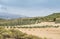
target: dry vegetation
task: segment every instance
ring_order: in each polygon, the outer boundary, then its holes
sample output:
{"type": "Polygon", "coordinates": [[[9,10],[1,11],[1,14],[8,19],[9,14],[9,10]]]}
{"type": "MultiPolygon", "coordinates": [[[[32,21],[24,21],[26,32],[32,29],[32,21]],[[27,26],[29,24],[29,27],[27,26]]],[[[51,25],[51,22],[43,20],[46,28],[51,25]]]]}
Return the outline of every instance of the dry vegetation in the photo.
{"type": "Polygon", "coordinates": [[[27,33],[24,33],[17,29],[18,30],[14,29],[6,29],[2,27],[0,27],[0,39],[44,39],[46,38],[41,38],[36,36],[25,34],[27,33]]]}
{"type": "Polygon", "coordinates": [[[1,27],[0,28],[0,39],[5,39],[5,36],[8,37],[7,39],[9,38],[14,39],[60,39],[60,19],[58,21],[57,18],[60,18],[60,14],[60,13],[54,13],[56,14],[52,14],[48,16],[42,17],[36,17],[28,18],[24,18],[12,19],[8,20],[4,19],[0,19],[0,26],[3,26],[1,27]],[[58,23],[59,23],[59,24],[58,25],[58,23]],[[14,30],[11,30],[12,29],[14,30]],[[8,34],[7,35],[7,33],[8,33],[8,34]],[[34,36],[33,37],[33,35],[34,35],[34,36]],[[40,37],[41,37],[42,38],[40,38],[40,37]]]}

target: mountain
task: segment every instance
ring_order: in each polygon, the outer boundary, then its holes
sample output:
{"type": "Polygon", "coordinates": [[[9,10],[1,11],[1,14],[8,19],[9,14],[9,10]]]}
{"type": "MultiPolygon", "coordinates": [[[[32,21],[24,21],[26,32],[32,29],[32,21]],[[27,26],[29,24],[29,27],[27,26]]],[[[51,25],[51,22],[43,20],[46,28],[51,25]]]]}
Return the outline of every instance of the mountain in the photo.
{"type": "Polygon", "coordinates": [[[27,16],[19,15],[7,13],[0,13],[0,18],[6,19],[10,19],[19,18],[25,17],[27,16]]]}

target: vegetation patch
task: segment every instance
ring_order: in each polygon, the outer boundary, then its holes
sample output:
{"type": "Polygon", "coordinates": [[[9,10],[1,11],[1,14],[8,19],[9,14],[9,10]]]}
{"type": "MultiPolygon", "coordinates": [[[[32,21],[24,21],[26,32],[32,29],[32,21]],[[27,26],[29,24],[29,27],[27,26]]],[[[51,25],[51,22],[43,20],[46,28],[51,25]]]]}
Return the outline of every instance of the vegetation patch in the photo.
{"type": "Polygon", "coordinates": [[[4,27],[0,27],[0,39],[46,39],[44,38],[40,38],[36,36],[31,35],[27,35],[27,34],[20,31],[19,30],[11,29],[8,30],[3,28],[4,27]]]}

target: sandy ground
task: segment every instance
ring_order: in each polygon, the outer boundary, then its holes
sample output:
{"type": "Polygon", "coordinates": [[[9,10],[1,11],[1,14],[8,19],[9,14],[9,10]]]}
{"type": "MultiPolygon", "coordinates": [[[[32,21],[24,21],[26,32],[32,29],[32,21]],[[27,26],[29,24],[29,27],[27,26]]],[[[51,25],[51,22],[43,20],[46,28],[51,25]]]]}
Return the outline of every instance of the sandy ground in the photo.
{"type": "MultiPolygon", "coordinates": [[[[30,35],[33,35],[44,38],[45,37],[49,39],[60,39],[60,28],[18,28],[20,29],[16,28],[17,29],[23,32],[24,33],[26,33],[30,35]]],[[[41,23],[28,25],[20,25],[23,26],[40,26],[51,25],[56,26],[60,26],[60,22],[59,24],[55,24],[54,22],[43,22],[41,23]]],[[[17,26],[16,25],[16,27],[17,27],[17,26]]]]}
{"type": "Polygon", "coordinates": [[[60,39],[60,28],[19,28],[21,29],[17,29],[23,32],[24,33],[26,33],[30,35],[33,35],[44,38],[45,37],[49,39],[60,39]]]}
{"type": "Polygon", "coordinates": [[[42,22],[37,24],[25,25],[20,25],[23,26],[47,26],[45,25],[52,26],[60,26],[60,23],[50,22],[42,22]]]}

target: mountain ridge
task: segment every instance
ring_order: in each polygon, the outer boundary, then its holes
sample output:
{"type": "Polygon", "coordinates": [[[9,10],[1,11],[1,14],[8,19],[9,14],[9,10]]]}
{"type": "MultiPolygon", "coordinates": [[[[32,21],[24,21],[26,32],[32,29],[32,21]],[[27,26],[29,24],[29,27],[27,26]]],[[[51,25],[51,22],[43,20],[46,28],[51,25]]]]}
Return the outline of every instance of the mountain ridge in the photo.
{"type": "Polygon", "coordinates": [[[20,15],[13,14],[7,13],[1,13],[0,11],[0,18],[6,19],[10,19],[19,18],[25,17],[26,16],[20,15]]]}

